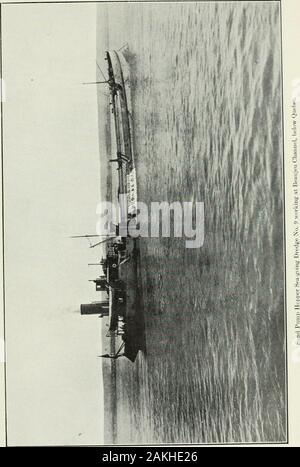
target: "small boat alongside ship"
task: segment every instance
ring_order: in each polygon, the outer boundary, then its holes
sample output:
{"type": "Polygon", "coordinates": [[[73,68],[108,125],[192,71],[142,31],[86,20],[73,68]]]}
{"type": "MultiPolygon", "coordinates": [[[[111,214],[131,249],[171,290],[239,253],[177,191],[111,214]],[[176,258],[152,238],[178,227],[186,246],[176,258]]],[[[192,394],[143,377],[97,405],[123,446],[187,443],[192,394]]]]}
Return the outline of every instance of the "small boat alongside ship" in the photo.
{"type": "MultiPolygon", "coordinates": [[[[115,234],[90,246],[93,247],[105,243],[106,254],[97,265],[103,269],[100,276],[93,280],[96,290],[107,296],[104,300],[81,305],[81,315],[99,314],[99,317],[108,317],[108,327],[107,338],[116,340],[120,338],[122,342],[119,351],[103,357],[117,358],[122,354],[134,363],[139,350],[144,349],[143,330],[143,321],[141,311],[141,294],[139,276],[139,252],[138,239],[125,235],[121,232],[120,225],[123,213],[119,213],[119,219],[115,226],[115,234]],[[123,354],[119,353],[122,348],[123,354]]],[[[117,199],[126,197],[126,222],[134,220],[137,212],[137,198],[136,175],[133,150],[130,84],[130,77],[127,62],[115,51],[105,53],[108,72],[108,80],[103,83],[108,84],[113,127],[113,138],[116,150],[116,157],[109,160],[112,164],[116,163],[115,169],[117,173],[117,186],[113,187],[117,199]]]]}

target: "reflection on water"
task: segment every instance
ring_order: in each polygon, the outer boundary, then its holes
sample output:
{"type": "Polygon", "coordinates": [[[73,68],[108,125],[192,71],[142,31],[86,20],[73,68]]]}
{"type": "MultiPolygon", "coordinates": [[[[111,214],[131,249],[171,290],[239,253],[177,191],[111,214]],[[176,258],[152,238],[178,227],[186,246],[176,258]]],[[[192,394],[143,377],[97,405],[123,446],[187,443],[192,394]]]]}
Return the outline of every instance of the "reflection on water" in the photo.
{"type": "Polygon", "coordinates": [[[205,244],[200,250],[186,250],[182,239],[143,239],[141,243],[147,346],[147,355],[140,355],[136,364],[117,361],[117,442],[187,442],[280,441],[285,439],[285,362],[284,315],[282,152],[280,32],[280,8],[278,3],[210,3],[180,4],[121,4],[108,6],[109,26],[107,30],[103,4],[98,7],[99,55],[105,47],[119,48],[128,41],[132,74],[133,111],[139,194],[142,201],[205,201],[205,244]]]}

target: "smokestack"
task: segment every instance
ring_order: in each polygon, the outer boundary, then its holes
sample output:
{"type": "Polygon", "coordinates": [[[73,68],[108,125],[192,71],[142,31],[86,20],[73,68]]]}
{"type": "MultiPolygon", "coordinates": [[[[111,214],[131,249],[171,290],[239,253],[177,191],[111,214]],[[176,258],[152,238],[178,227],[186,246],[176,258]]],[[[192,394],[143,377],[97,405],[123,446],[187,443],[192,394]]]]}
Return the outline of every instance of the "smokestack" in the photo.
{"type": "Polygon", "coordinates": [[[108,316],[109,312],[109,304],[108,299],[104,301],[87,304],[81,304],[80,309],[81,315],[86,315],[99,314],[104,316],[108,316]]]}

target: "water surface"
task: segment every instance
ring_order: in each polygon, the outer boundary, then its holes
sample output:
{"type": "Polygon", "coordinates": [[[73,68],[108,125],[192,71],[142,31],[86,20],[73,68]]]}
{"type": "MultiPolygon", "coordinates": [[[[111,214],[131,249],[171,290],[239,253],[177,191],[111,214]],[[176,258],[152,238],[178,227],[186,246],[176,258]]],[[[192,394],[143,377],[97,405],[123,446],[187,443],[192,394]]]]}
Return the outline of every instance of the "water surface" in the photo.
{"type": "Polygon", "coordinates": [[[285,395],[284,284],[283,229],[280,6],[278,2],[209,3],[121,4],[108,6],[108,27],[103,4],[98,9],[99,57],[105,47],[118,48],[128,42],[132,75],[134,133],[139,195],[142,201],[205,201],[205,243],[200,250],[186,250],[183,239],[142,239],[141,246],[147,346],[147,355],[140,354],[134,365],[125,361],[117,360],[117,417],[116,430],[118,443],[283,441],[286,436],[285,395]]]}

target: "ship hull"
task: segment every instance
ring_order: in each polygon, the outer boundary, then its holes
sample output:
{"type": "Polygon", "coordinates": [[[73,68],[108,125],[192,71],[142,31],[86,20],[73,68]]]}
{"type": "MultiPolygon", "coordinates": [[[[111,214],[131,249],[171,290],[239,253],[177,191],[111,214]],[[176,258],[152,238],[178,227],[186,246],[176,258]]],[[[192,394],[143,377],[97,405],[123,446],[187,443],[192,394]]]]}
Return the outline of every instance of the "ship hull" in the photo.
{"type": "MultiPolygon", "coordinates": [[[[127,194],[127,209],[128,221],[137,213],[137,196],[136,175],[133,148],[133,133],[131,111],[130,72],[127,64],[115,50],[106,54],[108,65],[113,116],[114,118],[114,127],[117,151],[126,157],[127,162],[121,165],[119,169],[119,181],[118,194],[127,194]]],[[[138,240],[128,237],[126,239],[126,256],[129,260],[119,265],[119,275],[120,279],[125,285],[125,311],[124,315],[125,331],[122,337],[125,344],[124,349],[124,354],[130,361],[134,362],[139,351],[144,349],[144,343],[143,320],[141,306],[141,291],[139,285],[139,251],[138,240]]]]}

